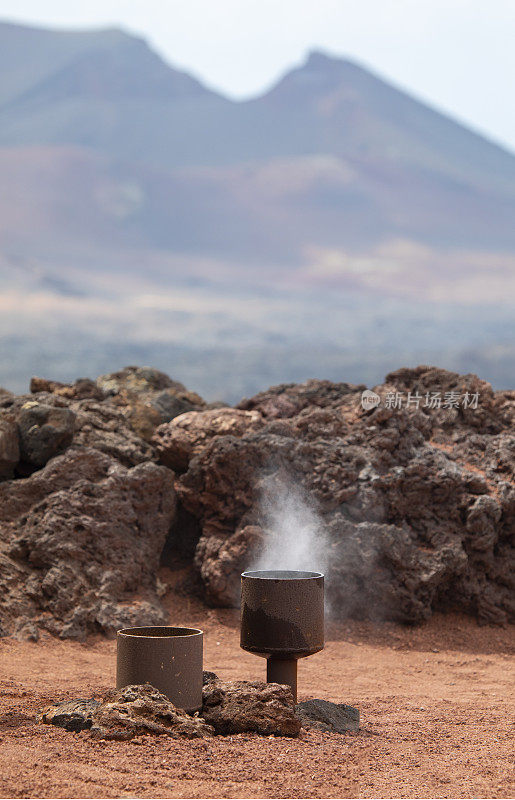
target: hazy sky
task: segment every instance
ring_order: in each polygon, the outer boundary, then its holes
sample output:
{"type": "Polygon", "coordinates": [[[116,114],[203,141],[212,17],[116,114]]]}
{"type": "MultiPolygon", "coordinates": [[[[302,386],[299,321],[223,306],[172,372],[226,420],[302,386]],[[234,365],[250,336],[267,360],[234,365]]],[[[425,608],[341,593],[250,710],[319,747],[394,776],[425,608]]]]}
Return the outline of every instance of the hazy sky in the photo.
{"type": "Polygon", "coordinates": [[[0,18],[58,27],[91,27],[117,25],[144,36],[169,62],[194,73],[211,86],[237,98],[258,94],[290,66],[300,63],[308,49],[318,47],[333,54],[354,58],[425,100],[463,120],[471,126],[515,150],[515,0],[86,0],[0,0],[0,18]]]}

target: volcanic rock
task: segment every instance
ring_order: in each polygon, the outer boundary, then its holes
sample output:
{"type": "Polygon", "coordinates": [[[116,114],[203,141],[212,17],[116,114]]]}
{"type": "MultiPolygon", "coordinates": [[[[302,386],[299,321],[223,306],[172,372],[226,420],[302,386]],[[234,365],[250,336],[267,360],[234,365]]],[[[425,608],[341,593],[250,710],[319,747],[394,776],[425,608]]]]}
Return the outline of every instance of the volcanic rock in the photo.
{"type": "Polygon", "coordinates": [[[13,417],[0,417],[0,480],[7,478],[13,477],[13,472],[19,461],[20,455],[18,429],[13,417]]]}
{"type": "Polygon", "coordinates": [[[224,605],[229,606],[237,604],[239,592],[239,575],[245,570],[255,554],[257,555],[264,544],[266,537],[262,529],[257,525],[247,525],[226,539],[214,536],[201,538],[196,548],[194,561],[203,582],[206,601],[217,605],[224,605]]]}
{"type": "Polygon", "coordinates": [[[131,427],[126,415],[122,409],[107,402],[102,403],[92,400],[75,401],[71,405],[76,414],[76,430],[73,442],[74,446],[92,447],[105,453],[116,459],[125,466],[129,467],[145,463],[153,458],[153,450],[131,427]]]}
{"type": "Polygon", "coordinates": [[[250,430],[256,430],[263,425],[262,416],[256,412],[249,412],[231,408],[220,408],[197,413],[193,412],[184,414],[168,423],[160,426],[156,431],[152,440],[161,462],[178,472],[182,472],[186,470],[191,459],[196,453],[201,451],[209,441],[220,436],[233,436],[237,437],[250,430]]]}
{"type": "Polygon", "coordinates": [[[338,704],[322,699],[312,699],[297,704],[295,711],[296,715],[300,718],[303,728],[308,729],[314,729],[331,732],[344,733],[350,731],[358,731],[360,720],[359,710],[351,706],[344,704],[338,704]]]}
{"type": "Polygon", "coordinates": [[[165,696],[149,684],[126,686],[107,694],[103,702],[92,715],[91,735],[95,738],[126,740],[145,733],[164,734],[174,738],[207,738],[214,734],[213,728],[197,715],[191,716],[181,709],[176,708],[165,696]]]}
{"type": "Polygon", "coordinates": [[[112,633],[118,628],[140,624],[162,624],[166,618],[155,591],[155,580],[160,555],[175,513],[175,497],[172,474],[167,468],[148,462],[128,469],[106,454],[90,448],[71,448],[26,479],[0,482],[0,624],[8,631],[21,630],[27,620],[64,638],[83,639],[87,633],[99,632],[112,633]]]}
{"type": "Polygon", "coordinates": [[[437,610],[456,610],[473,614],[481,621],[501,623],[515,618],[515,392],[497,392],[477,377],[423,366],[392,372],[376,390],[381,402],[372,410],[361,408],[362,386],[324,381],[280,385],[241,402],[238,408],[207,408],[203,400],[155,369],[131,367],[93,381],[83,378],[70,385],[33,378],[31,395],[0,394],[0,621],[3,631],[36,641],[42,628],[65,637],[83,638],[88,632],[112,632],[117,626],[163,622],[165,617],[154,589],[159,558],[166,539],[166,553],[193,559],[206,599],[214,605],[237,605],[240,572],[252,565],[271,540],[261,509],[261,498],[275,485],[289,481],[317,507],[327,542],[326,590],[335,616],[418,622],[437,610]],[[425,403],[439,394],[441,403],[425,403]]]}
{"type": "Polygon", "coordinates": [[[335,383],[325,380],[309,380],[303,384],[283,384],[269,388],[249,399],[245,398],[238,404],[237,408],[248,410],[257,410],[265,419],[279,419],[292,418],[305,409],[339,407],[346,395],[353,403],[357,393],[361,393],[366,387],[362,385],[356,385],[348,383],[335,383]]]}
{"type": "Polygon", "coordinates": [[[213,735],[213,728],[197,715],[192,716],[177,708],[155,688],[148,684],[127,686],[120,690],[112,690],[105,695],[102,702],[94,699],[67,701],[52,705],[42,711],[38,718],[40,722],[59,726],[74,732],[89,730],[92,737],[102,739],[127,740],[142,734],[163,734],[176,738],[205,738],[213,735]]]}
{"type": "Polygon", "coordinates": [[[20,444],[20,460],[28,464],[39,467],[44,465],[51,458],[66,449],[72,443],[75,425],[75,414],[68,408],[55,407],[32,401],[23,405],[17,418],[20,444]]]}
{"type": "Polygon", "coordinates": [[[43,723],[50,724],[61,727],[68,731],[77,732],[90,729],[92,725],[92,718],[93,714],[101,705],[100,701],[93,699],[80,699],[74,700],[66,701],[49,706],[42,711],[38,716],[38,721],[43,723]]]}
{"type": "Polygon", "coordinates": [[[17,625],[14,631],[14,636],[18,641],[35,642],[39,641],[40,635],[39,630],[35,624],[29,620],[20,617],[17,622],[17,625]]]}
{"type": "Polygon", "coordinates": [[[37,377],[33,377],[30,382],[30,391],[34,394],[44,392],[71,399],[86,399],[103,400],[105,395],[95,382],[88,378],[81,378],[77,380],[72,384],[68,384],[37,377]]]}
{"type": "Polygon", "coordinates": [[[379,407],[365,411],[360,404],[363,387],[319,381],[275,387],[241,403],[239,409],[255,416],[238,418],[237,433],[213,433],[210,416],[191,414],[156,432],[156,446],[163,460],[172,459],[185,470],[176,480],[176,490],[183,508],[198,521],[201,531],[195,557],[208,600],[215,605],[237,605],[240,571],[251,564],[256,548],[264,547],[268,537],[259,508],[264,483],[289,480],[316,503],[328,540],[327,592],[335,615],[417,622],[429,617],[434,609],[455,609],[476,615],[480,620],[499,623],[515,618],[515,434],[515,392],[493,392],[489,384],[472,375],[463,376],[427,366],[391,373],[384,384],[374,388],[381,400],[379,407]],[[426,395],[440,395],[441,406],[425,405],[426,395]],[[405,394],[402,408],[394,407],[395,396],[405,394]],[[461,401],[466,394],[469,400],[466,408],[461,401]],[[477,409],[472,399],[478,394],[477,409]]]}
{"type": "Polygon", "coordinates": [[[149,442],[156,427],[188,411],[205,409],[206,405],[200,396],[187,390],[182,383],[172,380],[164,373],[149,367],[126,367],[121,371],[98,377],[97,386],[110,401],[125,408],[128,421],[134,432],[149,442]]]}
{"type": "MultiPolygon", "coordinates": [[[[73,401],[88,400],[94,402],[78,406],[83,413],[105,419],[104,430],[119,431],[124,426],[137,436],[149,442],[156,427],[190,410],[202,410],[207,406],[200,396],[187,390],[182,383],[173,380],[158,370],[148,367],[126,367],[120,371],[99,377],[96,382],[86,378],[79,379],[73,383],[67,384],[35,377],[31,381],[30,389],[33,394],[50,394],[54,397],[73,401]]],[[[151,451],[148,447],[143,459],[151,457],[151,451]]],[[[91,446],[99,446],[90,441],[91,446]]],[[[139,463],[133,458],[131,463],[139,463]]],[[[124,463],[129,464],[126,458],[124,463]]]]}
{"type": "Polygon", "coordinates": [[[98,377],[96,381],[97,385],[105,395],[114,396],[137,394],[142,394],[159,391],[170,388],[186,391],[184,386],[180,383],[172,380],[168,375],[156,369],[149,367],[128,366],[119,371],[98,377]]]}
{"type": "Polygon", "coordinates": [[[295,716],[295,707],[290,687],[272,683],[240,681],[222,682],[215,676],[203,684],[203,703],[201,715],[214,729],[217,734],[233,734],[245,732],[254,732],[264,735],[298,736],[301,725],[300,719],[295,716]]]}
{"type": "MultiPolygon", "coordinates": [[[[0,419],[15,420],[20,428],[20,439],[24,436],[27,441],[26,449],[39,447],[39,451],[47,460],[71,445],[93,447],[112,456],[126,466],[132,466],[153,459],[153,451],[149,444],[134,432],[130,426],[125,408],[112,403],[108,399],[100,402],[96,399],[88,398],[79,399],[56,392],[50,393],[45,391],[32,395],[0,397],[0,419]],[[64,434],[59,425],[51,424],[31,425],[31,414],[35,408],[37,415],[49,414],[52,420],[68,420],[64,434]]],[[[25,454],[25,473],[44,464],[36,464],[29,454],[25,454]]]]}

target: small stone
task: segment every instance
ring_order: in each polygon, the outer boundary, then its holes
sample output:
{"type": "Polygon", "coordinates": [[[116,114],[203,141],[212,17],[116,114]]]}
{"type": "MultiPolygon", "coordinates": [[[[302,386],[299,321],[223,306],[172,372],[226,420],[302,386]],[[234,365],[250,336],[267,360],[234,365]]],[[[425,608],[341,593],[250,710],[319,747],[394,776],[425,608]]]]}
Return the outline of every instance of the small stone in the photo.
{"type": "Polygon", "coordinates": [[[93,699],[77,699],[51,705],[43,710],[38,717],[38,721],[42,723],[51,724],[61,727],[68,731],[77,732],[84,730],[90,729],[92,725],[92,715],[101,705],[100,701],[93,699]]]}
{"type": "Polygon", "coordinates": [[[253,731],[262,735],[298,736],[302,722],[296,717],[292,693],[289,687],[273,683],[239,681],[223,682],[219,680],[209,679],[203,688],[203,705],[201,713],[206,722],[210,723],[218,734],[233,734],[253,731]]]}
{"type": "Polygon", "coordinates": [[[97,739],[130,740],[143,734],[165,734],[174,738],[205,738],[213,735],[214,731],[198,714],[190,715],[181,709],[177,709],[166,697],[149,684],[127,686],[120,690],[109,690],[101,701],[93,699],[80,699],[54,704],[44,709],[38,716],[38,721],[59,726],[74,732],[89,730],[92,737],[97,739]]]}
{"type": "Polygon", "coordinates": [[[174,738],[205,738],[213,735],[213,728],[197,715],[191,715],[181,709],[176,708],[163,694],[149,684],[127,686],[120,690],[114,690],[107,693],[102,704],[99,704],[92,717],[91,735],[95,738],[104,739],[127,740],[142,734],[165,734],[174,738]]]}
{"type": "Polygon", "coordinates": [[[303,728],[342,733],[350,731],[358,731],[359,727],[360,717],[359,710],[351,706],[344,704],[338,704],[322,699],[313,699],[296,704],[296,713],[301,721],[303,728]]]}

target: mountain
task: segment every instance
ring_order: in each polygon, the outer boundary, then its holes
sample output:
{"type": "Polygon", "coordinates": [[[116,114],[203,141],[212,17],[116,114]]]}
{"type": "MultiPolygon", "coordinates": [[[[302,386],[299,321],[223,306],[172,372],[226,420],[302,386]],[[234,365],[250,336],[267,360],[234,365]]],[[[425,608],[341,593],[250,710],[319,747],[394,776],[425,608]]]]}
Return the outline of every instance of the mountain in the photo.
{"type": "MultiPolygon", "coordinates": [[[[402,316],[401,303],[447,305],[446,336],[455,336],[451,308],[488,307],[490,338],[483,346],[497,348],[499,364],[509,363],[513,338],[502,321],[515,291],[515,156],[350,61],[315,51],[261,96],[240,102],[229,100],[186,73],[169,65],[141,39],[122,30],[57,31],[0,23],[0,281],[12,293],[0,310],[5,316],[8,305],[51,302],[52,314],[81,315],[87,330],[91,304],[117,320],[122,297],[130,299],[131,315],[142,315],[141,302],[175,306],[178,293],[188,290],[188,320],[198,313],[198,291],[203,291],[202,309],[220,308],[215,325],[220,342],[229,330],[240,342],[266,341],[272,324],[284,348],[297,329],[291,319],[283,327],[260,310],[252,320],[254,334],[240,332],[250,318],[228,321],[227,296],[278,298],[277,292],[299,292],[299,310],[317,292],[322,318],[314,320],[318,343],[338,334],[322,316],[329,298],[360,298],[345,313],[365,321],[367,303],[376,317],[388,297],[402,316]]],[[[468,315],[457,341],[463,351],[471,347],[468,315]]],[[[466,361],[456,359],[449,368],[466,369],[466,361]]],[[[409,360],[405,352],[394,357],[393,363],[409,360]]]]}
{"type": "MultiPolygon", "coordinates": [[[[43,201],[51,239],[58,227],[61,236],[107,239],[150,247],[208,251],[244,259],[254,253],[260,258],[300,261],[312,247],[357,247],[399,237],[445,247],[515,248],[515,157],[391,86],[354,63],[313,51],[302,66],[289,72],[266,95],[244,102],[232,102],[205,88],[199,81],[169,66],[142,40],[116,29],[92,32],[47,31],[3,23],[0,27],[0,67],[3,76],[0,97],[0,144],[9,163],[3,185],[23,193],[24,181],[31,183],[26,161],[43,161],[49,196],[39,195],[30,216],[36,217],[43,201]],[[69,217],[77,211],[86,224],[73,227],[69,217]],[[68,198],[64,210],[57,199],[64,190],[68,198]]],[[[40,174],[35,162],[32,174],[40,174]]]]}

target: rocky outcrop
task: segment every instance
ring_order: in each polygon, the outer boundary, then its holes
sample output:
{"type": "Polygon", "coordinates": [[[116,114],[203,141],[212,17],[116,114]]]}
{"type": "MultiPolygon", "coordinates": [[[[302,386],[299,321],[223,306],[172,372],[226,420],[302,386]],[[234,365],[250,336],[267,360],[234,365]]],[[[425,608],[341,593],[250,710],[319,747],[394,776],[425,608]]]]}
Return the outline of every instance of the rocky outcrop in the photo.
{"type": "Polygon", "coordinates": [[[37,377],[33,377],[30,382],[30,390],[31,394],[48,393],[60,397],[71,399],[92,399],[101,401],[105,399],[105,395],[95,382],[87,378],[80,378],[72,384],[68,384],[37,377]]]}
{"type": "MultiPolygon", "coordinates": [[[[138,437],[149,442],[156,427],[187,411],[206,409],[206,404],[200,396],[193,392],[189,392],[182,384],[169,378],[166,374],[149,367],[127,367],[117,372],[101,376],[95,381],[83,377],[70,385],[40,378],[32,378],[29,390],[34,394],[49,394],[63,401],[70,400],[72,409],[82,411],[83,415],[100,418],[105,423],[97,426],[105,432],[119,430],[121,420],[125,420],[125,425],[138,437]],[[90,401],[89,403],[77,404],[72,401],[90,401]]],[[[151,451],[147,449],[145,458],[149,458],[151,451]]]]}
{"type": "Polygon", "coordinates": [[[41,628],[61,636],[81,639],[89,633],[100,631],[110,633],[123,625],[160,623],[167,620],[154,588],[160,556],[175,519],[176,503],[172,472],[153,463],[154,451],[134,422],[140,412],[154,414],[152,427],[146,431],[149,439],[155,427],[184,410],[206,407],[202,400],[159,371],[148,368],[129,368],[97,380],[81,379],[70,385],[33,377],[30,395],[16,396],[6,392],[0,394],[0,625],[3,633],[11,633],[21,639],[37,641],[41,628]]]}
{"type": "Polygon", "coordinates": [[[239,572],[268,541],[258,504],[264,475],[267,481],[288,477],[317,504],[328,539],[327,589],[335,614],[416,622],[428,617],[434,609],[457,609],[477,615],[482,621],[499,622],[514,618],[515,452],[514,420],[515,392],[496,392],[475,376],[462,376],[427,366],[391,373],[384,384],[375,388],[380,400],[378,407],[364,411],[360,400],[363,387],[319,381],[275,387],[241,403],[238,410],[253,417],[237,415],[227,434],[211,423],[216,416],[203,412],[174,420],[156,431],[154,441],[163,461],[181,467],[175,486],[182,506],[199,522],[201,533],[195,556],[209,602],[222,605],[238,603],[239,572]],[[440,407],[430,405],[435,395],[440,395],[440,407]],[[471,402],[463,406],[465,394],[471,402]]]}
{"type": "Polygon", "coordinates": [[[156,370],[141,368],[127,368],[114,376],[128,375],[124,381],[121,377],[104,376],[95,383],[87,379],[81,379],[72,384],[62,384],[37,378],[31,380],[32,396],[8,397],[0,401],[0,414],[2,408],[16,418],[22,450],[22,460],[33,466],[43,466],[49,459],[70,445],[93,447],[112,456],[128,467],[153,459],[154,452],[149,442],[156,427],[178,415],[193,408],[204,408],[205,404],[196,394],[187,392],[184,387],[156,370]],[[141,372],[148,378],[135,380],[141,372]],[[36,455],[32,455],[33,448],[37,448],[36,455]],[[168,388],[158,388],[169,383],[168,388]]]}
{"type": "Polygon", "coordinates": [[[163,623],[166,619],[155,592],[155,581],[160,555],[175,513],[175,498],[172,473],[165,467],[149,462],[127,469],[108,455],[89,448],[71,448],[26,479],[0,482],[0,611],[2,629],[23,636],[28,622],[65,638],[83,639],[87,634],[100,631],[110,633],[127,625],[163,623]]]}
{"type": "Polygon", "coordinates": [[[32,395],[0,397],[0,421],[5,420],[15,424],[19,448],[18,460],[12,469],[22,477],[45,465],[51,459],[72,445],[76,447],[93,447],[111,456],[126,466],[131,466],[151,460],[153,456],[153,448],[131,429],[125,410],[106,401],[99,402],[94,399],[71,399],[61,395],[43,392],[32,395]]]}
{"type": "Polygon", "coordinates": [[[0,628],[5,632],[36,641],[42,628],[59,635],[80,638],[93,631],[110,632],[120,625],[163,621],[165,617],[154,590],[161,549],[193,559],[207,601],[218,606],[238,604],[240,571],[251,566],[270,543],[270,520],[263,515],[260,500],[271,487],[289,481],[316,506],[327,541],[326,588],[334,615],[417,622],[428,617],[434,609],[456,609],[476,615],[482,621],[502,623],[515,617],[515,392],[497,392],[474,375],[463,376],[431,367],[397,370],[376,388],[377,406],[362,408],[362,386],[324,381],[280,385],[241,402],[238,408],[209,408],[201,399],[156,369],[131,367],[95,380],[81,379],[70,385],[33,378],[30,395],[0,394],[0,628]]]}
{"type": "Polygon", "coordinates": [[[212,673],[207,673],[209,676],[203,687],[203,703],[201,715],[214,729],[217,734],[233,734],[245,732],[254,732],[265,735],[297,736],[300,730],[301,721],[295,714],[295,707],[292,694],[289,687],[271,683],[240,681],[223,682],[212,673]]]}

